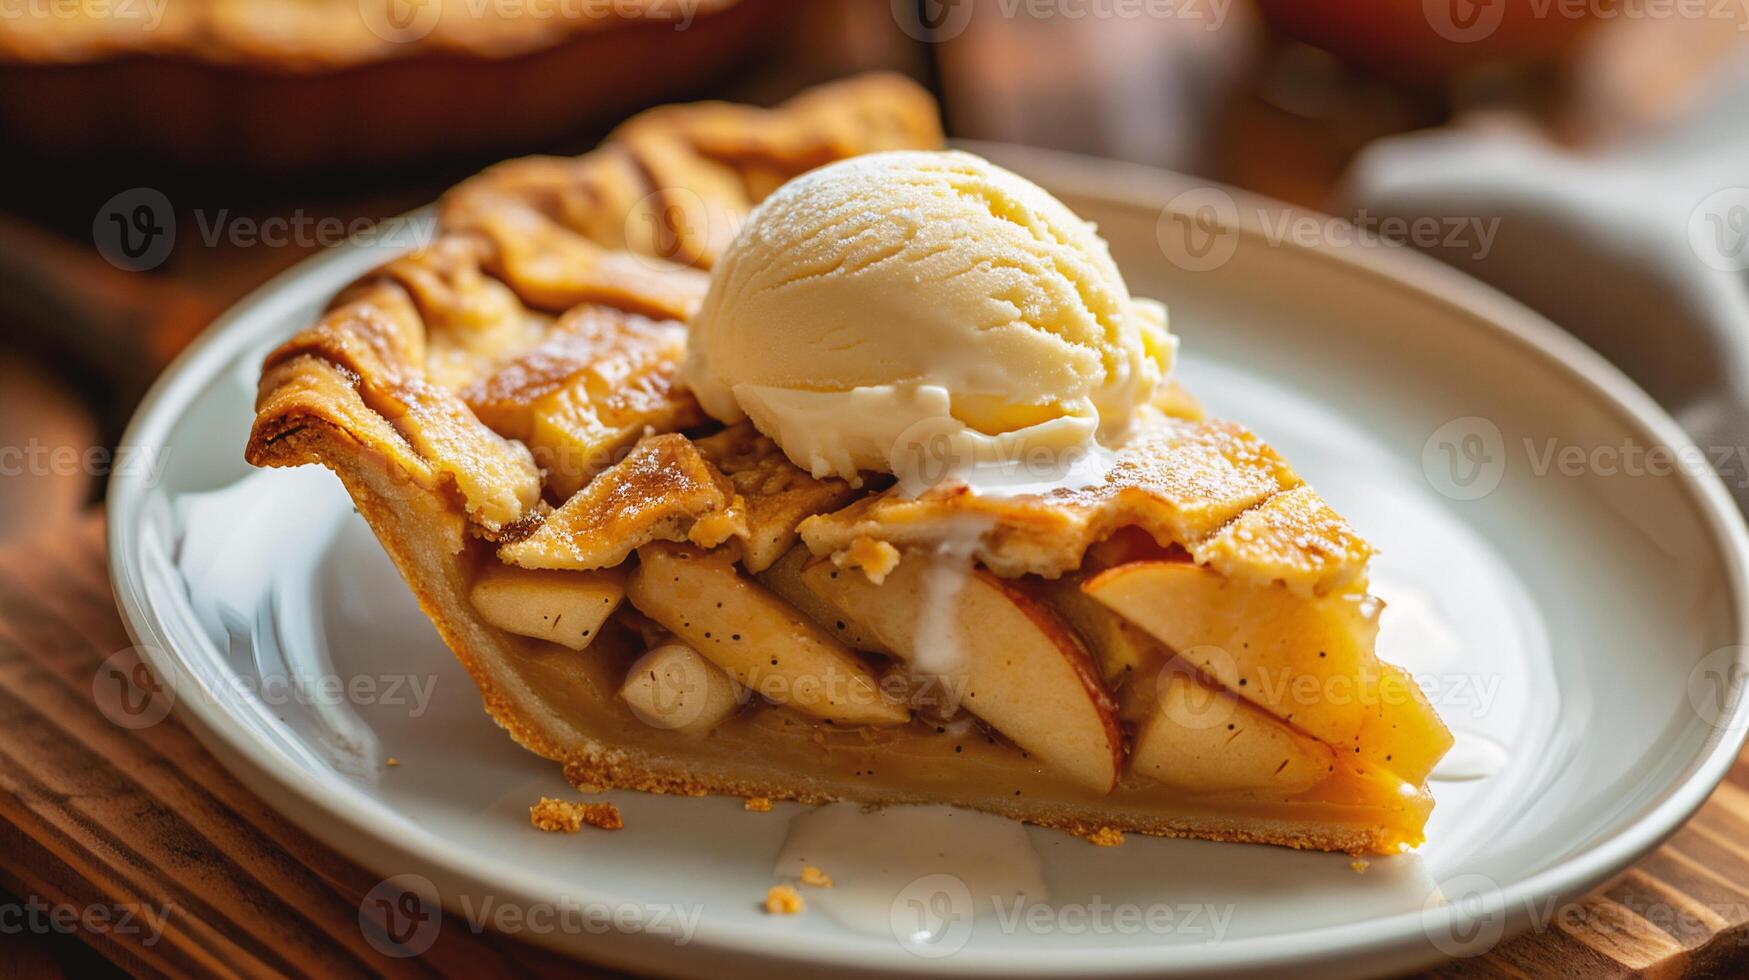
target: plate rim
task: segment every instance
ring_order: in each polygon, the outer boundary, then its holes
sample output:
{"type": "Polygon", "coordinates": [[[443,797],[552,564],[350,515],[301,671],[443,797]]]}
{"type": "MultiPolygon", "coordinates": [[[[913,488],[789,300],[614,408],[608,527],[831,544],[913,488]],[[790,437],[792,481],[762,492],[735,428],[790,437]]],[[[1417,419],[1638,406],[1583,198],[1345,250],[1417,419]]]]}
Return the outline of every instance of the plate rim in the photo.
{"type": "MultiPolygon", "coordinates": [[[[701,953],[731,954],[743,962],[836,968],[855,973],[943,972],[964,975],[1148,975],[1335,965],[1370,956],[1369,969],[1403,969],[1441,961],[1427,934],[1477,916],[1502,916],[1509,934],[1518,930],[1514,911],[1541,897],[1567,901],[1637,860],[1675,832],[1704,803],[1728,772],[1749,733],[1749,697],[1739,693],[1728,721],[1716,725],[1707,751],[1689,761],[1687,777],[1667,787],[1665,798],[1598,846],[1497,890],[1475,910],[1450,905],[1280,935],[1249,938],[1237,945],[998,950],[940,960],[920,960],[893,946],[884,957],[845,937],[795,933],[780,946],[731,926],[701,922],[684,954],[695,967],[701,953]]],[[[402,854],[405,863],[467,884],[465,891],[515,892],[515,899],[540,901],[559,881],[534,873],[504,874],[504,865],[450,848],[424,828],[402,826],[392,835],[373,826],[367,801],[335,800],[324,784],[300,770],[276,764],[275,753],[236,723],[216,700],[178,697],[174,713],[235,777],[315,837],[374,873],[387,873],[387,858],[402,854]]],[[[1334,245],[1322,239],[1314,244],[1270,243],[1350,270],[1465,314],[1481,329],[1578,385],[1624,425],[1682,452],[1694,443],[1663,408],[1604,357],[1526,306],[1451,267],[1405,247],[1387,244],[1334,245]]],[[[1255,216],[1286,213],[1340,220],[1213,182],[1138,165],[1007,144],[956,142],[1059,192],[1139,209],[1167,208],[1180,193],[1211,188],[1229,195],[1240,207],[1237,231],[1247,239],[1263,236],[1255,216]]],[[[120,440],[131,447],[151,436],[157,445],[228,360],[264,332],[237,329],[258,309],[336,266],[360,261],[358,245],[340,245],[304,259],[238,300],[169,364],[143,397],[120,440]]],[[[128,633],[153,670],[179,690],[201,687],[176,653],[139,573],[138,532],[148,485],[141,474],[119,469],[108,480],[106,539],[111,587],[128,633]]],[[[1749,646],[1749,528],[1717,474],[1678,467],[1678,485],[1720,551],[1739,646],[1749,646]]],[[[662,959],[678,963],[676,948],[662,941],[665,957],[638,932],[598,935],[588,958],[602,963],[648,967],[662,959]]],[[[434,210],[429,205],[403,218],[421,221],[434,210]]],[[[516,937],[542,944],[545,936],[516,937]]]]}

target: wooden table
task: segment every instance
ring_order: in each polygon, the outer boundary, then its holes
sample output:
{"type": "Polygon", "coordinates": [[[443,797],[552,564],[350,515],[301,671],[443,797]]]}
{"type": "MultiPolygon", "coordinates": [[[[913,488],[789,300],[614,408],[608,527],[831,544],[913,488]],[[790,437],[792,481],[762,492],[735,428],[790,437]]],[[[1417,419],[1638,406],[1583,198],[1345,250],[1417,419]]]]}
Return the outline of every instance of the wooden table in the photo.
{"type": "MultiPolygon", "coordinates": [[[[108,721],[94,699],[94,681],[107,657],[131,647],[108,590],[101,513],[91,512],[0,549],[0,841],[0,885],[40,908],[78,909],[97,917],[79,936],[120,968],[137,975],[525,975],[591,971],[505,937],[444,928],[432,948],[406,959],[384,956],[366,936],[359,908],[379,877],[339,857],[290,824],[239,784],[174,719],[134,731],[108,721]]],[[[1740,765],[1698,816],[1652,856],[1611,884],[1552,916],[1551,926],[1435,972],[1443,976],[1731,976],[1749,971],[1749,766],[1740,765]]],[[[30,974],[30,957],[6,961],[30,974]]]]}
{"type": "Polygon", "coordinates": [[[0,884],[29,903],[91,915],[80,937],[121,968],[141,976],[455,976],[548,975],[589,971],[512,940],[458,929],[442,930],[435,945],[418,958],[390,958],[371,946],[360,923],[360,901],[380,878],[337,856],[291,825],[232,778],[183,727],[172,720],[134,731],[115,725],[98,708],[92,692],[99,667],[111,654],[131,647],[108,590],[101,514],[91,513],[0,550],[0,839],[0,884]]]}

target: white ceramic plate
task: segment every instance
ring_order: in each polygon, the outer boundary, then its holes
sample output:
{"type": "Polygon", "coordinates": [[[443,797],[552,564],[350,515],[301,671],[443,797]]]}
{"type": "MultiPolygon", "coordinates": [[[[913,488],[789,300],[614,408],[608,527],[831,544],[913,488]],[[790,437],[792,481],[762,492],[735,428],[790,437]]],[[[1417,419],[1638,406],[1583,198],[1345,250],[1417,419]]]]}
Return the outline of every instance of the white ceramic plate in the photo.
{"type": "MultiPolygon", "coordinates": [[[[1485,949],[1514,931],[1546,926],[1557,901],[1581,894],[1655,845],[1700,804],[1736,755],[1744,726],[1745,528],[1717,479],[1696,466],[1635,468],[1633,447],[1688,447],[1673,421],[1597,356],[1509,300],[1402,249],[1277,243],[1283,210],[1161,174],[999,147],[979,148],[1042,181],[1104,230],[1137,293],[1167,299],[1183,343],[1182,378],[1216,410],[1260,430],[1381,549],[1374,582],[1390,605],[1380,652],[1412,668],[1461,739],[1452,772],[1479,778],[1440,782],[1426,846],[1357,874],[1346,856],[1140,837],[1109,850],[1031,827],[1023,835],[1041,857],[1049,898],[1024,912],[920,904],[954,926],[948,941],[918,944],[849,911],[857,883],[843,881],[802,917],[768,917],[758,908],[797,806],[747,813],[737,800],[609,794],[625,813],[625,830],[549,836],[528,828],[528,804],[568,790],[553,766],[518,749],[483,714],[477,696],[331,475],[319,469],[254,473],[241,460],[260,357],[384,253],[343,248],[301,266],[244,301],[180,360],[145,400],[125,442],[161,455],[162,476],[125,466],[110,489],[112,576],[125,617],[184,720],[247,785],[323,841],[399,883],[427,880],[446,911],[408,934],[413,949],[435,928],[470,928],[483,911],[531,939],[618,967],[715,976],[787,965],[851,974],[1078,975],[1307,972],[1386,973],[1485,949]],[[502,918],[505,907],[538,910],[525,924],[502,918]],[[620,925],[603,931],[594,915],[617,908],[620,925]],[[1188,241],[1177,219],[1203,222],[1188,241]]],[[[957,872],[952,853],[933,870],[957,872]]]]}

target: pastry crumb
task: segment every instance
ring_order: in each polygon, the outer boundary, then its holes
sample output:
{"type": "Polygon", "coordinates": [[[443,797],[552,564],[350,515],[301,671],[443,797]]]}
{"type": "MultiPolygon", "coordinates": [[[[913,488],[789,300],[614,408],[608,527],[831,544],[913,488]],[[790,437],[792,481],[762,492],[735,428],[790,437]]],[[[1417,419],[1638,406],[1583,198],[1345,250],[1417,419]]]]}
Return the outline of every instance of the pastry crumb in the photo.
{"type": "Polygon", "coordinates": [[[597,795],[606,791],[604,786],[591,783],[583,783],[581,784],[575,784],[573,788],[579,793],[587,795],[597,795]]]}
{"type": "Polygon", "coordinates": [[[1124,845],[1125,837],[1123,832],[1113,827],[1107,826],[1083,835],[1088,842],[1098,847],[1112,847],[1124,845]]]}
{"type": "Polygon", "coordinates": [[[1351,862],[1350,867],[1352,871],[1358,874],[1364,874],[1370,866],[1370,862],[1364,859],[1356,859],[1351,862]]]}
{"type": "Polygon", "coordinates": [[[853,540],[849,548],[835,553],[830,557],[835,566],[842,569],[860,568],[871,583],[881,585],[886,577],[900,563],[901,555],[895,546],[888,542],[864,536],[860,536],[853,540]]]}
{"type": "Polygon", "coordinates": [[[611,803],[577,803],[543,796],[537,803],[530,807],[531,824],[538,829],[548,832],[576,833],[586,824],[600,829],[615,830],[623,828],[623,820],[616,806],[611,803]]]}
{"type": "Polygon", "coordinates": [[[738,499],[732,507],[697,518],[688,533],[688,540],[704,549],[714,548],[737,534],[747,535],[745,502],[738,499]]]}
{"type": "Polygon", "coordinates": [[[746,797],[743,802],[744,809],[748,811],[759,812],[769,812],[772,808],[772,800],[766,797],[746,797]]]}
{"type": "Polygon", "coordinates": [[[805,907],[804,901],[794,887],[784,884],[771,886],[768,891],[764,905],[766,913],[777,915],[793,915],[801,913],[805,907]]]}
{"type": "Polygon", "coordinates": [[[385,760],[385,766],[390,767],[396,767],[400,764],[398,758],[391,756],[385,760]]]}
{"type": "Polygon", "coordinates": [[[807,865],[802,868],[799,880],[802,884],[814,887],[831,888],[833,884],[832,879],[818,867],[811,865],[807,865]]]}

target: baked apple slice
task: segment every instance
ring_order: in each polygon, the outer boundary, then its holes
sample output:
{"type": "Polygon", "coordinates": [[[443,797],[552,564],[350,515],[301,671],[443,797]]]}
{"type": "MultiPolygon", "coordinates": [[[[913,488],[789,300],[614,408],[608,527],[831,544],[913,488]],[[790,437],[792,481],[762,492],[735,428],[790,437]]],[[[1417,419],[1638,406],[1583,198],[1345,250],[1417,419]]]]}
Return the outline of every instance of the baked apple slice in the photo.
{"type": "Polygon", "coordinates": [[[469,594],[472,605],[487,623],[512,633],[557,643],[575,650],[584,650],[594,640],[607,618],[618,608],[624,596],[625,573],[619,568],[578,571],[535,570],[492,562],[481,567],[469,594]]]}
{"type": "Polygon", "coordinates": [[[859,570],[838,568],[828,559],[818,559],[802,570],[803,581],[819,596],[919,672],[944,675],[943,690],[963,690],[963,706],[1027,752],[1085,787],[1108,793],[1115,785],[1122,766],[1123,745],[1114,702],[1101,684],[1097,667],[1076,637],[1044,602],[982,569],[942,572],[937,561],[914,553],[906,555],[878,586],[859,570]],[[950,596],[930,597],[941,579],[958,580],[950,596]]]}
{"type": "Polygon", "coordinates": [[[769,567],[754,575],[758,581],[817,623],[830,629],[841,642],[854,649],[889,656],[893,653],[877,639],[840,613],[805,584],[802,578],[802,569],[814,559],[807,546],[797,544],[769,567]]]}
{"type": "Polygon", "coordinates": [[[1451,735],[1406,675],[1386,671],[1373,654],[1380,601],[1362,594],[1300,595],[1279,586],[1259,586],[1233,581],[1208,568],[1177,561],[1142,561],[1112,567],[1086,581],[1083,591],[1169,646],[1177,655],[1233,693],[1335,748],[1345,758],[1377,765],[1414,784],[1422,782],[1433,764],[1451,746],[1451,735]]]}
{"type": "Polygon", "coordinates": [[[895,725],[909,721],[909,709],[888,696],[867,664],[805,615],[741,573],[731,559],[692,547],[654,542],[638,549],[639,563],[627,582],[627,596],[636,610],[653,619],[736,680],[766,698],[812,716],[844,725],[895,725]]]}
{"type": "Polygon", "coordinates": [[[1158,693],[1137,730],[1131,756],[1133,772],[1159,782],[1196,792],[1261,789],[1287,796],[1307,790],[1335,770],[1335,754],[1329,747],[1281,722],[1274,716],[1198,677],[1188,666],[1174,662],[1158,673],[1158,693]]]}
{"type": "Polygon", "coordinates": [[[1053,608],[1084,641],[1100,667],[1105,682],[1114,691],[1137,677],[1150,675],[1164,664],[1170,655],[1157,640],[1085,593],[1081,587],[1083,580],[1080,576],[1066,576],[1046,584],[1046,594],[1053,608]]]}
{"type": "Polygon", "coordinates": [[[1454,737],[1435,711],[1420,687],[1408,673],[1395,665],[1381,662],[1372,692],[1366,699],[1368,710],[1359,738],[1363,757],[1376,759],[1382,767],[1408,781],[1420,785],[1454,744],[1454,737]]]}
{"type": "Polygon", "coordinates": [[[620,692],[622,698],[641,721],[653,727],[694,735],[707,733],[735,712],[742,703],[740,686],[722,670],[682,643],[667,643],[646,651],[628,670],[620,692]]]}

